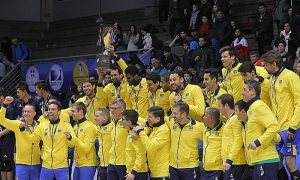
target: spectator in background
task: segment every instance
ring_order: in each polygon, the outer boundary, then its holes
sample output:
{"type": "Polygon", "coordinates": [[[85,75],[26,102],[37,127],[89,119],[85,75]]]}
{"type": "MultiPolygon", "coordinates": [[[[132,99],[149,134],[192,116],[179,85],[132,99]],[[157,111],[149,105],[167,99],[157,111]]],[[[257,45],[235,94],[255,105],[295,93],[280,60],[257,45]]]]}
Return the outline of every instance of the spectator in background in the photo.
{"type": "Polygon", "coordinates": [[[128,42],[127,49],[128,51],[132,51],[138,49],[138,42],[140,38],[140,34],[138,33],[135,25],[130,25],[130,31],[128,35],[128,42]]]}
{"type": "Polygon", "coordinates": [[[240,61],[243,62],[249,59],[249,50],[248,43],[243,34],[244,33],[241,33],[239,28],[235,29],[235,38],[231,45],[234,47],[237,53],[237,55],[240,61]]]}
{"type": "Polygon", "coordinates": [[[106,72],[104,75],[104,79],[102,84],[104,88],[107,84],[111,83],[111,79],[110,72],[106,72]]]}
{"type": "Polygon", "coordinates": [[[259,56],[258,52],[256,51],[251,51],[250,54],[250,60],[255,66],[259,66],[264,67],[265,66],[263,61],[262,60],[259,56]]]}
{"type": "Polygon", "coordinates": [[[280,24],[283,25],[285,21],[286,22],[289,22],[292,30],[295,26],[296,24],[296,17],[293,11],[293,8],[291,7],[289,7],[287,13],[285,13],[282,21],[280,24]]]}
{"type": "Polygon", "coordinates": [[[290,70],[293,70],[294,61],[293,60],[289,53],[285,51],[286,45],[286,44],[284,40],[280,40],[277,46],[278,49],[277,50],[280,54],[282,58],[282,66],[290,70]]]}
{"type": "Polygon", "coordinates": [[[217,16],[217,11],[219,10],[219,6],[215,4],[214,4],[212,8],[211,20],[213,20],[210,22],[215,23],[216,22],[217,16]]]}
{"type": "Polygon", "coordinates": [[[207,0],[200,0],[199,9],[199,10],[201,13],[202,17],[205,16],[210,19],[211,17],[213,5],[211,1],[207,0]]]}
{"type": "Polygon", "coordinates": [[[296,57],[294,67],[294,72],[296,72],[299,76],[300,78],[300,48],[299,46],[296,52],[296,57]]]}
{"type": "Polygon", "coordinates": [[[255,31],[256,39],[258,43],[258,47],[259,55],[261,55],[268,50],[271,49],[270,44],[271,46],[271,42],[273,39],[273,19],[272,15],[267,13],[267,8],[266,4],[262,3],[258,5],[258,9],[259,13],[256,18],[255,31]]]}
{"type": "Polygon", "coordinates": [[[13,38],[12,41],[12,47],[13,59],[13,63],[16,64],[21,61],[28,60],[29,58],[29,53],[28,49],[22,42],[18,42],[18,39],[17,38],[13,38]]]}
{"type": "Polygon", "coordinates": [[[227,18],[229,15],[230,5],[229,0],[213,0],[213,4],[218,6],[221,11],[222,9],[222,11],[227,18]]]}
{"type": "Polygon", "coordinates": [[[290,40],[291,28],[289,22],[285,22],[287,23],[284,23],[284,30],[281,31],[279,37],[286,42],[286,47],[285,51],[288,52],[289,40],[290,40]]]}
{"type": "Polygon", "coordinates": [[[200,37],[199,40],[199,48],[194,51],[192,57],[192,65],[197,71],[200,75],[201,79],[203,78],[203,74],[205,69],[207,69],[211,67],[214,67],[215,63],[215,59],[213,51],[209,45],[209,40],[205,37],[200,37]]]}
{"type": "MultiPolygon", "coordinates": [[[[169,29],[171,39],[172,39],[175,37],[176,31],[175,33],[177,23],[178,23],[180,16],[180,11],[177,5],[177,0],[170,0],[169,3],[169,16],[170,20],[169,29]]],[[[184,9],[186,9],[185,7],[184,9]]]]}
{"type": "Polygon", "coordinates": [[[115,28],[115,32],[112,38],[112,45],[116,48],[114,49],[121,50],[125,50],[124,35],[123,37],[122,27],[118,25],[120,24],[115,23],[114,27],[115,26],[116,26],[115,28]]]}
{"type": "Polygon", "coordinates": [[[163,65],[161,62],[161,61],[157,55],[153,54],[150,59],[151,61],[152,67],[151,72],[153,72],[157,73],[161,76],[163,76],[167,74],[168,72],[168,71],[163,65]]]}
{"type": "Polygon", "coordinates": [[[217,34],[217,31],[214,29],[210,29],[208,33],[208,37],[210,37],[211,46],[214,52],[214,54],[216,61],[215,67],[219,69],[221,69],[223,66],[221,62],[221,56],[220,51],[219,53],[221,47],[220,44],[220,40],[217,34]]]}
{"type": "Polygon", "coordinates": [[[163,51],[163,57],[162,62],[165,68],[166,67],[168,70],[173,71],[174,71],[177,66],[179,66],[181,61],[180,60],[178,56],[172,53],[171,52],[171,48],[169,46],[165,46],[162,51],[163,51]]]}
{"type": "Polygon", "coordinates": [[[142,45],[143,43],[143,47],[144,49],[148,49],[152,48],[152,38],[148,30],[147,31],[147,27],[146,29],[145,27],[141,29],[141,33],[143,42],[142,45]]]}
{"type": "Polygon", "coordinates": [[[11,45],[12,47],[11,39],[9,37],[5,36],[5,38],[4,36],[1,42],[1,53],[2,51],[5,57],[6,55],[6,58],[10,61],[12,61],[13,56],[12,51],[11,45]]]}
{"type": "Polygon", "coordinates": [[[184,53],[182,57],[183,59],[184,69],[188,69],[192,67],[191,64],[191,57],[193,52],[197,47],[198,49],[198,46],[194,47],[190,47],[189,44],[190,43],[184,42],[183,45],[183,49],[184,53]]]}
{"type": "Polygon", "coordinates": [[[210,24],[209,24],[207,16],[203,15],[201,20],[202,20],[199,28],[200,36],[204,36],[208,35],[209,30],[210,28],[210,24]]]}
{"type": "Polygon", "coordinates": [[[9,61],[4,55],[1,51],[0,54],[0,80],[5,76],[9,69],[11,69],[13,66],[13,64],[9,62],[9,61]]]}
{"type": "Polygon", "coordinates": [[[190,84],[192,84],[193,75],[192,74],[190,71],[185,71],[183,72],[184,78],[184,83],[185,85],[190,84]]]}
{"type": "Polygon", "coordinates": [[[287,0],[276,0],[275,3],[275,5],[274,18],[277,25],[277,29],[279,33],[282,29],[283,24],[280,24],[284,21],[282,21],[284,17],[285,13],[288,9],[289,3],[287,0]]]}
{"type": "Polygon", "coordinates": [[[169,0],[159,0],[159,23],[161,23],[168,20],[169,6],[169,0]]]}
{"type": "Polygon", "coordinates": [[[232,27],[231,25],[225,17],[222,11],[220,10],[218,10],[217,13],[217,18],[215,23],[213,23],[212,28],[214,28],[217,32],[217,34],[220,40],[220,44],[222,48],[222,46],[230,45],[231,43],[232,37],[231,35],[232,31],[232,27]]]}
{"type": "Polygon", "coordinates": [[[297,61],[295,68],[294,72],[295,70],[295,74],[296,72],[300,78],[300,61],[297,61]]]}
{"type": "Polygon", "coordinates": [[[48,86],[44,80],[42,80],[35,83],[35,90],[36,94],[40,97],[39,102],[39,108],[42,114],[44,115],[45,112],[48,112],[48,107],[50,99],[58,100],[57,99],[57,98],[50,93],[48,86]]]}
{"type": "Polygon", "coordinates": [[[192,29],[198,29],[199,27],[201,15],[196,4],[193,4],[192,7],[192,11],[190,21],[189,27],[190,31],[192,29]]]}

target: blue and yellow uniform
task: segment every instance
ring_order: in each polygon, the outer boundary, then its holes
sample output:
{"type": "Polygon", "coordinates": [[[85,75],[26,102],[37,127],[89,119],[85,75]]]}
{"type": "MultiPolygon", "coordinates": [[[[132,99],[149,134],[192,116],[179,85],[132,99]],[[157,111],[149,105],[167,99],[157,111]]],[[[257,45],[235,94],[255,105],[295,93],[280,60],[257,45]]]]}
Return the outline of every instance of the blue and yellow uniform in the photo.
{"type": "MultiPolygon", "coordinates": [[[[189,105],[190,112],[189,115],[194,119],[198,121],[202,121],[202,116],[204,115],[205,103],[203,94],[201,89],[199,86],[195,85],[188,84],[182,91],[179,95],[181,96],[182,101],[189,105]]],[[[170,107],[173,107],[175,104],[174,98],[176,94],[176,92],[172,92],[170,96],[169,95],[170,107]]]]}

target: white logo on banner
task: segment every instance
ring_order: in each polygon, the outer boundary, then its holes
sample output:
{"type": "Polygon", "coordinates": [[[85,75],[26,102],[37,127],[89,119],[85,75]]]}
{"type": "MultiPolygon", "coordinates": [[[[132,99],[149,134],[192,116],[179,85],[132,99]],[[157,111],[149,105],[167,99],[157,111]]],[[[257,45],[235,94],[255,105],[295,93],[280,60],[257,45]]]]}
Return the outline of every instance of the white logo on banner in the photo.
{"type": "Polygon", "coordinates": [[[51,88],[55,91],[57,91],[62,87],[63,83],[63,71],[61,67],[59,65],[55,64],[50,68],[49,75],[49,83],[51,88]]]}
{"type": "Polygon", "coordinates": [[[37,69],[38,68],[36,68],[33,66],[32,66],[28,68],[26,74],[26,82],[28,85],[29,89],[31,92],[35,92],[35,83],[39,81],[39,73],[37,69]]]}

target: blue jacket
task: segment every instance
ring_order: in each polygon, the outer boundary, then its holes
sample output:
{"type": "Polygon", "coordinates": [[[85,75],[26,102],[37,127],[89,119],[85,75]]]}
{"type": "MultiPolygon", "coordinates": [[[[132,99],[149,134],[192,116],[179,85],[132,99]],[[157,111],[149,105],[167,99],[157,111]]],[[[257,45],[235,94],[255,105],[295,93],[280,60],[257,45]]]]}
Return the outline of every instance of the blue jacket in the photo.
{"type": "Polygon", "coordinates": [[[29,56],[28,48],[22,43],[18,43],[18,44],[12,46],[13,58],[13,62],[14,64],[18,63],[21,59],[24,60],[28,60],[29,56]]]}

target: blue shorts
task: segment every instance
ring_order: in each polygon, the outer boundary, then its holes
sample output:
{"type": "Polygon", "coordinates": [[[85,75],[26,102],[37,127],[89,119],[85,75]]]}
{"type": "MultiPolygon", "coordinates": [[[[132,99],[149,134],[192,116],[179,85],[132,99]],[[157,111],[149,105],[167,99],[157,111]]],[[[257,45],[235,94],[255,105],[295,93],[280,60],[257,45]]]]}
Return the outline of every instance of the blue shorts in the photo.
{"type": "Polygon", "coordinates": [[[288,139],[287,136],[287,130],[283,131],[282,130],[279,134],[281,137],[281,142],[277,143],[276,142],[276,146],[277,152],[285,156],[294,156],[298,154],[300,154],[296,152],[300,150],[300,148],[296,148],[300,146],[300,130],[296,130],[296,131],[295,135],[293,139],[288,139]]]}
{"type": "Polygon", "coordinates": [[[89,180],[93,180],[95,175],[96,169],[96,167],[94,166],[88,166],[84,167],[79,167],[81,168],[75,167],[73,174],[73,180],[82,180],[84,179],[89,180]]]}
{"type": "Polygon", "coordinates": [[[255,165],[253,171],[253,179],[258,180],[264,180],[277,179],[277,175],[279,168],[279,162],[275,163],[267,163],[263,164],[255,165]]]}
{"type": "Polygon", "coordinates": [[[45,180],[53,180],[55,178],[57,180],[69,180],[69,169],[67,168],[50,169],[49,169],[42,167],[40,177],[40,179],[45,180]]]}
{"type": "Polygon", "coordinates": [[[40,177],[41,165],[30,165],[16,164],[16,175],[17,179],[24,180],[39,180],[40,177]]]}

